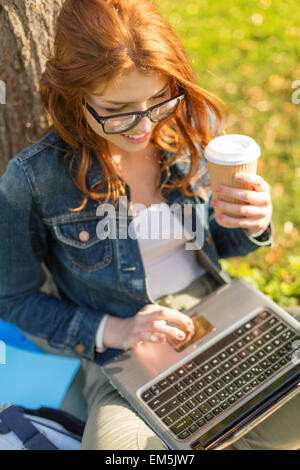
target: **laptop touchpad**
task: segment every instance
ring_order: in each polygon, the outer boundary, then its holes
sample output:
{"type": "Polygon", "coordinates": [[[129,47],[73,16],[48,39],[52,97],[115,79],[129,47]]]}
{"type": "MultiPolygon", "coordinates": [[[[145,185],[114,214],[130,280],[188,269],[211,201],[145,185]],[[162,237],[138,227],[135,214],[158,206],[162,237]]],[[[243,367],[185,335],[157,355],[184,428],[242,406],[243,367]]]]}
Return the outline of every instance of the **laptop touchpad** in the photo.
{"type": "MultiPolygon", "coordinates": [[[[215,329],[214,327],[205,317],[201,316],[197,317],[197,311],[189,317],[193,320],[194,326],[194,332],[192,335],[183,329],[187,337],[182,341],[168,340],[168,343],[175,351],[180,352],[190,346],[215,329]]],[[[178,324],[175,325],[171,325],[179,328],[178,324]]],[[[172,324],[168,322],[168,324],[172,324]]]]}

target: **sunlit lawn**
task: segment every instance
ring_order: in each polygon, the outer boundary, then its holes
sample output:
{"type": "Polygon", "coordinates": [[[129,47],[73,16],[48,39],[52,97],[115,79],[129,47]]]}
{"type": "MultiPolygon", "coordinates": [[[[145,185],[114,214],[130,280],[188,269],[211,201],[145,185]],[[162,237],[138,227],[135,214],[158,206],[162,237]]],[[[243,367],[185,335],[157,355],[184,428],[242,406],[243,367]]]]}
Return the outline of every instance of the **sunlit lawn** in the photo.
{"type": "Polygon", "coordinates": [[[300,211],[298,205],[300,198],[300,104],[292,104],[293,82],[300,79],[300,3],[296,0],[260,0],[256,1],[246,0],[193,0],[184,2],[177,0],[157,0],[157,5],[161,12],[167,17],[185,46],[197,76],[199,85],[218,95],[229,106],[230,118],[225,129],[226,133],[240,133],[249,135],[255,138],[262,148],[262,155],[259,165],[259,173],[271,184],[276,234],[274,248],[264,248],[243,260],[232,261],[230,266],[226,265],[232,274],[253,278],[255,283],[282,305],[293,304],[300,301],[300,261],[294,255],[300,256],[299,232],[300,228],[300,211]],[[255,282],[255,273],[261,276],[260,282],[255,282]],[[253,267],[260,268],[253,272],[253,267]]]}

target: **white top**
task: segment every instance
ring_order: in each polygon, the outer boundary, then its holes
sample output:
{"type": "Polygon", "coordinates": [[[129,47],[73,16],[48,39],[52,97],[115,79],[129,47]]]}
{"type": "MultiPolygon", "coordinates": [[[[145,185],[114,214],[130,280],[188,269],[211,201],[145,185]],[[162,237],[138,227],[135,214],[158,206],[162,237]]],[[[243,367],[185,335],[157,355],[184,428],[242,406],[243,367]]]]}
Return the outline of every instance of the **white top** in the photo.
{"type": "MultiPolygon", "coordinates": [[[[188,237],[181,222],[176,216],[165,202],[162,202],[136,212],[133,211],[133,223],[144,266],[149,293],[152,298],[156,299],[164,295],[173,293],[185,288],[194,280],[204,274],[205,270],[203,266],[197,261],[195,250],[186,250],[185,247],[188,237]]],[[[96,348],[99,353],[104,351],[102,340],[104,328],[107,316],[105,315],[99,325],[96,336],[96,348]]]]}
{"type": "Polygon", "coordinates": [[[259,158],[261,153],[260,148],[253,138],[244,135],[234,134],[229,134],[225,135],[219,136],[210,141],[206,147],[204,153],[206,159],[212,163],[224,165],[239,165],[248,163],[259,158]]]}
{"type": "Polygon", "coordinates": [[[197,260],[195,250],[186,250],[185,247],[188,237],[181,222],[170,208],[164,201],[160,203],[151,205],[150,207],[135,213],[133,221],[136,234],[143,262],[148,285],[148,289],[150,296],[154,299],[158,298],[164,295],[176,292],[188,286],[191,282],[204,273],[204,269],[197,260]]]}

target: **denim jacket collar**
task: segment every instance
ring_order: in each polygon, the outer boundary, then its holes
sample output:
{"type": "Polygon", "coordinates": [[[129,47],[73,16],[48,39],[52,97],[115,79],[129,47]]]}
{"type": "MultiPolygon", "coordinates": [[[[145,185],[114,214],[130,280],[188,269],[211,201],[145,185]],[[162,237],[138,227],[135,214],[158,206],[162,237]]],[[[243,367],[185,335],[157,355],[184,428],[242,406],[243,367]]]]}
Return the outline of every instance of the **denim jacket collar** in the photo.
{"type": "MultiPolygon", "coordinates": [[[[92,166],[90,170],[87,174],[86,180],[87,182],[87,186],[89,189],[93,189],[101,180],[103,177],[103,170],[94,152],[92,152],[92,166]]],[[[162,184],[166,183],[169,179],[171,175],[171,171],[169,166],[162,172],[160,182],[162,184]]],[[[171,157],[171,152],[166,152],[165,158],[167,158],[167,159],[171,157]]],[[[79,155],[79,151],[76,151],[76,154],[79,155]]]]}
{"type": "MultiPolygon", "coordinates": [[[[93,189],[100,182],[103,177],[103,170],[95,153],[92,151],[92,165],[90,170],[87,174],[86,179],[88,189],[93,189]]],[[[188,171],[189,162],[175,161],[174,163],[163,170],[160,179],[160,185],[162,186],[168,182],[174,173],[182,175],[188,171]]],[[[168,199],[170,203],[176,200],[184,198],[179,190],[174,190],[169,193],[165,192],[163,187],[162,190],[162,195],[168,199]]],[[[172,158],[174,154],[170,151],[166,151],[164,155],[164,161],[172,158]]],[[[130,199],[130,189],[125,180],[125,185],[127,193],[128,198],[130,199]]],[[[203,196],[197,196],[199,202],[207,202],[203,196]]],[[[179,156],[188,156],[186,149],[185,148],[179,156]]],[[[189,184],[188,189],[192,192],[192,188],[189,184]]],[[[79,150],[77,150],[75,154],[79,155],[79,150]]]]}

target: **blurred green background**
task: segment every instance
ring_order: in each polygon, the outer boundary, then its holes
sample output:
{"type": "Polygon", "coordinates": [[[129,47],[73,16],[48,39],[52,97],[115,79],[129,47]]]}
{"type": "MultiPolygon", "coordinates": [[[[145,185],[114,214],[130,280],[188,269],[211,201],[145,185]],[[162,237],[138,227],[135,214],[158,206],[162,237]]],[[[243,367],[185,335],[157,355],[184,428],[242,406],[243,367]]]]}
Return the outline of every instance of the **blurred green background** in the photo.
{"type": "Polygon", "coordinates": [[[225,129],[226,133],[239,133],[252,136],[262,148],[262,156],[259,160],[259,172],[271,185],[274,211],[275,241],[273,248],[263,248],[247,257],[222,261],[223,266],[230,275],[243,277],[284,307],[300,304],[300,211],[298,205],[300,201],[300,105],[292,102],[292,93],[300,102],[300,95],[292,86],[293,82],[300,79],[300,0],[237,0],[186,0],[156,0],[157,7],[169,21],[186,48],[192,65],[197,75],[199,85],[220,97],[228,106],[230,117],[225,129]]]}

